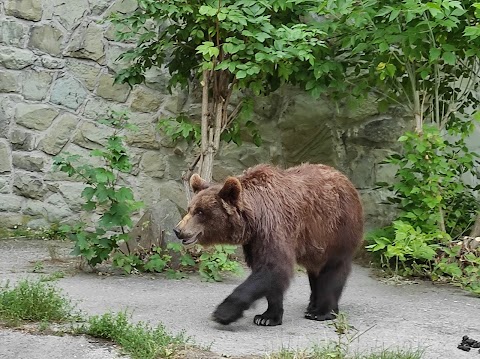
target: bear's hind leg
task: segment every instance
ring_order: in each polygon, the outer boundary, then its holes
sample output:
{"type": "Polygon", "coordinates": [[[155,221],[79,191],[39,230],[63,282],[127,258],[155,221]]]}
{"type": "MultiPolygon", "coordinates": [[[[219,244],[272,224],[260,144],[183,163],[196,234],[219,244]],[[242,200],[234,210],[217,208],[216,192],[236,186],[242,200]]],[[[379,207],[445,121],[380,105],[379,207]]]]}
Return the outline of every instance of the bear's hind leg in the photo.
{"type": "Polygon", "coordinates": [[[283,311],[283,292],[277,293],[272,293],[266,296],[268,303],[268,309],[262,314],[254,316],[254,324],[261,326],[274,326],[283,324],[282,323],[284,309],[283,311]]]}
{"type": "Polygon", "coordinates": [[[305,314],[314,311],[316,305],[317,297],[317,291],[316,287],[317,279],[318,276],[313,272],[308,271],[309,285],[310,283],[311,292],[308,306],[305,312],[305,314]]]}
{"type": "Polygon", "coordinates": [[[332,260],[326,263],[325,267],[320,272],[316,279],[316,300],[312,309],[309,305],[309,309],[305,315],[306,320],[307,319],[322,321],[335,319],[336,315],[338,312],[338,303],[340,298],[350,270],[350,261],[347,257],[341,260],[332,260]]]}

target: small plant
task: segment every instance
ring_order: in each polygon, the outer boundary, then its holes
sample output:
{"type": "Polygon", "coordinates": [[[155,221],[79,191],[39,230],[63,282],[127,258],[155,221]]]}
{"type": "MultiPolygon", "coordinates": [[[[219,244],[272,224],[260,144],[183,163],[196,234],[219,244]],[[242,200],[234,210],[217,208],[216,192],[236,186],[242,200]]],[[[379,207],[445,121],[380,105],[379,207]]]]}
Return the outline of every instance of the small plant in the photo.
{"type": "Polygon", "coordinates": [[[69,300],[62,296],[60,291],[49,285],[39,282],[35,282],[27,280],[22,280],[13,287],[10,287],[9,283],[0,287],[0,320],[10,323],[15,323],[23,321],[42,322],[42,321],[55,322],[65,322],[71,320],[75,316],[71,313],[74,308],[69,300]]]}
{"type": "Polygon", "coordinates": [[[32,271],[34,273],[39,273],[43,272],[44,268],[44,264],[40,261],[36,261],[34,265],[34,267],[32,271]]]}
{"type": "Polygon", "coordinates": [[[231,256],[236,252],[236,246],[228,245],[215,245],[212,249],[208,249],[203,252],[199,258],[199,272],[202,278],[208,281],[221,281],[222,279],[221,272],[231,272],[237,274],[242,272],[242,268],[238,262],[231,259],[231,256]]]}
{"type": "Polygon", "coordinates": [[[400,211],[399,219],[405,221],[427,233],[436,229],[448,233],[453,239],[466,232],[473,224],[477,212],[480,208],[474,194],[480,187],[475,187],[465,182],[465,175],[477,176],[476,171],[479,156],[468,148],[465,141],[468,136],[473,130],[473,122],[465,130],[461,123],[453,123],[447,134],[442,134],[440,130],[433,126],[425,126],[422,134],[414,133],[407,133],[398,139],[403,145],[404,153],[390,156],[385,162],[398,167],[395,184],[379,183],[379,185],[394,192],[394,196],[389,199],[391,203],[395,203],[400,211]],[[445,139],[448,134],[453,140],[445,139]]]}
{"type": "Polygon", "coordinates": [[[434,280],[448,280],[480,295],[480,289],[477,283],[480,276],[479,253],[471,252],[461,256],[455,247],[451,246],[452,240],[457,240],[470,229],[480,208],[475,193],[480,187],[471,185],[465,181],[465,175],[477,176],[476,171],[479,156],[467,148],[465,140],[473,130],[473,123],[457,121],[451,122],[447,133],[450,139],[436,127],[428,126],[424,127],[423,133],[407,133],[398,140],[403,143],[404,151],[403,155],[392,155],[386,162],[397,166],[396,181],[392,184],[380,183],[379,185],[392,191],[393,195],[389,200],[399,208],[398,219],[389,226],[379,231],[372,232],[367,238],[367,250],[373,253],[375,259],[386,269],[400,275],[427,277],[434,280]]]}
{"type": "MultiPolygon", "coordinates": [[[[109,118],[98,121],[111,127],[115,130],[107,139],[107,143],[104,148],[91,151],[91,156],[100,158],[103,162],[102,166],[96,167],[88,163],[78,164],[79,156],[73,155],[64,155],[55,157],[54,165],[58,170],[67,173],[69,177],[75,177],[84,181],[86,186],[80,195],[87,201],[83,206],[84,210],[92,212],[96,211],[102,213],[94,231],[87,231],[84,224],[78,224],[74,226],[61,226],[60,231],[69,233],[69,238],[75,241],[74,254],[82,256],[90,265],[94,266],[108,259],[121,241],[127,241],[129,237],[127,232],[133,226],[132,219],[132,214],[142,207],[142,203],[134,200],[133,192],[131,188],[119,184],[119,174],[124,173],[129,173],[132,167],[123,138],[119,133],[124,129],[133,129],[128,123],[128,116],[124,113],[112,112],[109,118]]],[[[132,263],[125,262],[126,267],[132,263]]]]}
{"type": "Polygon", "coordinates": [[[90,335],[94,337],[111,340],[121,346],[124,352],[134,359],[145,359],[168,358],[173,357],[175,353],[180,347],[185,346],[188,340],[183,333],[175,336],[168,333],[163,325],[152,327],[145,323],[141,322],[134,324],[130,323],[128,315],[124,312],[115,314],[109,313],[99,316],[90,317],[85,325],[78,330],[82,333],[90,335]]]}
{"type": "Polygon", "coordinates": [[[62,271],[56,271],[52,273],[44,276],[39,280],[42,282],[55,281],[57,280],[65,277],[65,273],[62,271]]]}
{"type": "Polygon", "coordinates": [[[352,326],[348,323],[346,315],[340,311],[335,320],[327,324],[333,328],[337,336],[336,340],[328,342],[323,345],[315,345],[312,349],[298,350],[293,350],[285,348],[279,352],[266,355],[265,359],[422,359],[423,353],[420,349],[414,350],[389,350],[375,351],[369,354],[351,353],[350,346],[356,340],[367,331],[371,329],[370,327],[365,331],[360,333],[352,326]]]}

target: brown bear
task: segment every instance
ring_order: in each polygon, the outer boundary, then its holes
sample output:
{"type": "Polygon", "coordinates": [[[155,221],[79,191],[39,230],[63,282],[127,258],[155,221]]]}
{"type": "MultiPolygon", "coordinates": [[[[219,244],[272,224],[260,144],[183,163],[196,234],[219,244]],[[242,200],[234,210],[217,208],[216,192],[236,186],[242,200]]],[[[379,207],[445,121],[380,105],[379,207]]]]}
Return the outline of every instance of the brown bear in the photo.
{"type": "Polygon", "coordinates": [[[192,199],[185,216],[173,230],[186,246],[195,243],[204,245],[217,244],[242,244],[246,262],[252,271],[249,277],[230,294],[217,308],[213,314],[214,320],[222,324],[228,324],[237,320],[258,299],[266,297],[268,304],[267,310],[253,319],[255,324],[265,326],[282,325],[284,294],[294,273],[295,262],[307,269],[311,291],[309,303],[305,313],[305,318],[318,321],[334,319],[338,310],[338,303],[351,268],[351,261],[356,249],[362,241],[363,231],[363,212],[358,192],[346,176],[329,166],[316,164],[305,164],[284,170],[268,165],[258,165],[245,171],[241,176],[227,178],[224,184],[210,185],[196,174],[191,177],[190,183],[195,195],[192,199]]]}

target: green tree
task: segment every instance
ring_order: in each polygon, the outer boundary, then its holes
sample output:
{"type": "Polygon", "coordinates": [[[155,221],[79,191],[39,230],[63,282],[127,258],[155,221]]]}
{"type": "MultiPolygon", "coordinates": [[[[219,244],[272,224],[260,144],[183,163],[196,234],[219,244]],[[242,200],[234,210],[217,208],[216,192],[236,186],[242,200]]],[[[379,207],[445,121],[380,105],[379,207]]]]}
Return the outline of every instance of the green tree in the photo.
{"type": "MultiPolygon", "coordinates": [[[[118,74],[117,80],[133,85],[143,82],[145,71],[153,67],[166,67],[171,75],[169,82],[170,89],[176,87],[187,88],[192,79],[199,79],[203,89],[202,96],[201,136],[199,156],[183,177],[186,182],[198,162],[200,175],[207,180],[211,180],[214,155],[218,152],[222,135],[228,140],[239,127],[238,116],[246,102],[246,96],[233,107],[232,94],[236,91],[256,96],[269,94],[283,84],[288,83],[300,86],[317,96],[329,86],[328,73],[336,66],[334,62],[322,61],[327,53],[324,32],[312,25],[309,16],[317,2],[312,0],[277,0],[269,1],[247,0],[164,0],[139,0],[137,10],[127,15],[115,15],[110,19],[119,27],[119,40],[135,38],[138,45],[121,56],[132,64],[118,74]]],[[[183,136],[189,136],[195,129],[186,127],[183,136]]],[[[247,128],[253,124],[247,120],[244,124],[247,128]]]]}
{"type": "MultiPolygon", "coordinates": [[[[471,154],[465,145],[465,139],[474,129],[473,112],[479,105],[478,91],[480,83],[479,78],[480,31],[477,22],[479,4],[472,1],[438,0],[429,1],[407,0],[397,2],[389,0],[375,0],[359,3],[353,0],[322,1],[316,12],[323,17],[318,26],[321,30],[331,35],[330,57],[342,64],[343,73],[335,73],[352,86],[352,93],[359,95],[372,91],[379,97],[381,108],[385,109],[392,104],[402,107],[414,120],[414,128],[418,136],[407,136],[405,145],[415,147],[408,149],[411,160],[406,157],[401,170],[413,181],[435,181],[435,175],[456,172],[454,180],[461,180],[463,173],[474,172],[475,154],[471,154]],[[441,170],[439,164],[427,156],[426,140],[422,139],[424,124],[434,125],[439,131],[440,138],[452,153],[451,159],[456,159],[458,154],[462,154],[468,164],[463,167],[463,162],[445,161],[441,170]],[[413,161],[424,161],[422,174],[411,171],[413,161]],[[436,166],[433,172],[429,166],[436,166]]],[[[445,231],[445,200],[439,200],[437,210],[439,214],[437,223],[440,230],[445,231]]],[[[443,185],[437,177],[440,196],[443,185]]]]}

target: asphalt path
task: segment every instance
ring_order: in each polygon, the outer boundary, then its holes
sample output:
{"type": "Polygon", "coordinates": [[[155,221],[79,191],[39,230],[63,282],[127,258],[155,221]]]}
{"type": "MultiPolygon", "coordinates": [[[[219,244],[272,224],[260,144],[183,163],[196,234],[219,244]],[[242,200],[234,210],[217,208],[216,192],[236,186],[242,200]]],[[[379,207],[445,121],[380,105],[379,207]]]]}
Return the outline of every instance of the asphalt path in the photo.
{"type": "MultiPolygon", "coordinates": [[[[43,273],[32,273],[33,268],[42,262],[43,271],[47,273],[63,270],[68,275],[54,282],[81,310],[90,315],[129,310],[133,321],[146,321],[153,325],[163,323],[170,332],[177,333],[183,331],[196,343],[220,355],[232,356],[261,355],[284,348],[301,349],[326,344],[337,338],[334,328],[326,323],[307,320],[302,318],[309,296],[308,279],[304,273],[298,272],[285,297],[283,325],[274,327],[260,327],[253,324],[253,316],[266,310],[266,301],[260,300],[237,322],[227,326],[219,325],[209,319],[216,306],[246,277],[230,277],[219,283],[206,283],[194,275],[182,280],[169,280],[160,275],[102,275],[72,271],[72,261],[50,261],[51,257],[67,258],[68,248],[66,243],[34,240],[0,240],[0,283],[15,282],[23,277],[39,278],[43,273]]],[[[480,358],[479,349],[466,353],[456,347],[464,335],[480,340],[480,299],[452,286],[434,284],[427,282],[384,281],[373,275],[370,269],[355,265],[340,304],[340,309],[347,315],[348,321],[361,335],[349,345],[350,351],[366,353],[386,349],[424,349],[424,358],[480,358]]],[[[36,335],[0,327],[0,359],[36,358],[41,359],[72,358],[89,359],[118,357],[118,348],[84,337],[36,335]]]]}

